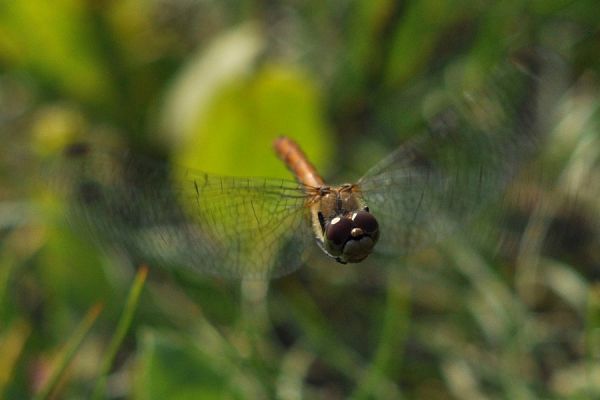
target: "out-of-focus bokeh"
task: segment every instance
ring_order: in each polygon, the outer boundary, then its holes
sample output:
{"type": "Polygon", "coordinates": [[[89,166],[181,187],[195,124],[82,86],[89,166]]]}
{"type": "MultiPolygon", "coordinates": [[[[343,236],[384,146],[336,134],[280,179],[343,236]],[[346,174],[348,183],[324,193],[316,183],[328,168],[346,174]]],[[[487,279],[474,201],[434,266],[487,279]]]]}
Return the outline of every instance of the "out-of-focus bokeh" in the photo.
{"type": "Polygon", "coordinates": [[[494,2],[445,1],[285,2],[190,0],[58,1],[12,0],[0,6],[0,397],[148,399],[246,398],[375,398],[379,399],[600,398],[600,97],[600,21],[596,2],[562,0],[494,2]],[[68,227],[60,217],[65,206],[48,186],[48,166],[66,144],[80,139],[119,146],[172,163],[218,174],[291,178],[272,151],[271,141],[281,133],[295,138],[324,176],[339,181],[355,180],[395,147],[427,130],[421,123],[443,86],[452,86],[458,68],[477,82],[519,48],[545,48],[565,61],[548,73],[554,84],[542,89],[557,94],[538,147],[502,193],[502,208],[493,210],[493,233],[477,240],[458,232],[409,257],[391,260],[374,257],[359,265],[342,266],[323,256],[310,258],[298,272],[274,281],[232,281],[148,265],[148,276],[124,254],[100,248],[68,227]]]}

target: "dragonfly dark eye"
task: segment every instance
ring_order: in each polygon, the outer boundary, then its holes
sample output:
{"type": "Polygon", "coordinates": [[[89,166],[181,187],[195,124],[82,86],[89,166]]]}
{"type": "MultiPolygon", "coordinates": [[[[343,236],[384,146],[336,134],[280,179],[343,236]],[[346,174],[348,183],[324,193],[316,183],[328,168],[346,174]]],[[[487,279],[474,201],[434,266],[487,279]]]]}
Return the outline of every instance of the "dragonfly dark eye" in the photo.
{"type": "Polygon", "coordinates": [[[373,215],[366,211],[359,211],[355,213],[351,216],[355,226],[361,229],[368,234],[372,234],[378,231],[378,223],[373,215]]]}
{"type": "Polygon", "coordinates": [[[344,244],[350,236],[352,228],[352,223],[349,219],[345,218],[335,217],[328,226],[326,232],[326,237],[329,242],[336,246],[340,246],[344,244]]]}

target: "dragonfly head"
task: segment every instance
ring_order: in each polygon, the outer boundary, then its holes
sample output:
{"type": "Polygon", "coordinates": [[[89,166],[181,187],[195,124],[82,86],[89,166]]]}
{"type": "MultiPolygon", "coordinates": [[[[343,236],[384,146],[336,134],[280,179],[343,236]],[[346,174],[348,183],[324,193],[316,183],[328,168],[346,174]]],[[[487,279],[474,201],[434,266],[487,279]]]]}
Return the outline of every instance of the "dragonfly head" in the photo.
{"type": "Polygon", "coordinates": [[[334,217],[326,227],[324,234],[324,248],[341,263],[356,263],[365,259],[372,251],[379,237],[379,228],[378,223],[374,216],[366,210],[356,211],[346,215],[334,217]]]}

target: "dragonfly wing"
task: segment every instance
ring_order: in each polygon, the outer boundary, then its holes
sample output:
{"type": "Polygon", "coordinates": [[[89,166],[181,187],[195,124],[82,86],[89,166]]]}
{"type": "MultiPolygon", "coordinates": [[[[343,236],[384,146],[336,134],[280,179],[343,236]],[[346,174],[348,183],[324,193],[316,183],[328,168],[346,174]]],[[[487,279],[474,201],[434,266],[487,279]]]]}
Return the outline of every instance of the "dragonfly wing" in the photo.
{"type": "Polygon", "coordinates": [[[156,263],[164,266],[184,268],[200,273],[233,278],[247,278],[266,279],[290,273],[302,264],[305,250],[311,243],[312,234],[308,223],[303,190],[297,183],[283,180],[263,178],[227,178],[174,167],[166,163],[134,156],[127,152],[82,146],[70,148],[53,173],[55,186],[66,196],[68,220],[104,245],[117,246],[133,257],[136,262],[156,263]]]}
{"type": "Polygon", "coordinates": [[[428,128],[423,135],[401,147],[370,170],[357,182],[371,210],[381,222],[381,247],[388,247],[401,252],[410,251],[424,244],[433,242],[460,226],[465,226],[492,200],[499,198],[524,158],[532,153],[539,139],[540,122],[545,116],[540,109],[540,86],[545,84],[538,73],[540,64],[528,64],[531,68],[524,68],[524,64],[512,62],[497,68],[481,86],[474,88],[464,86],[452,89],[439,96],[436,112],[424,123],[428,128]]]}

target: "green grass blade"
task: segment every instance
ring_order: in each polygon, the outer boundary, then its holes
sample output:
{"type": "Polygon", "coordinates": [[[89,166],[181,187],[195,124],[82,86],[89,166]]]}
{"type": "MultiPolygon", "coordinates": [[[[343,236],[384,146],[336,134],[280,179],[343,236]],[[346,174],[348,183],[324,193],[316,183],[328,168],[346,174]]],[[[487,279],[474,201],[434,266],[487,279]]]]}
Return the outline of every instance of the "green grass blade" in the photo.
{"type": "Polygon", "coordinates": [[[97,381],[92,398],[97,399],[103,398],[105,393],[107,376],[112,366],[118,350],[130,326],[141,295],[142,290],[149,270],[146,266],[142,266],[137,273],[129,293],[125,307],[117,326],[116,331],[110,342],[104,359],[101,366],[100,375],[97,381]]]}
{"type": "Polygon", "coordinates": [[[57,358],[50,374],[46,382],[41,389],[33,399],[40,400],[48,398],[58,383],[68,365],[76,354],[81,345],[100,313],[103,307],[101,304],[96,304],[88,311],[85,317],[81,322],[57,358]]]}

